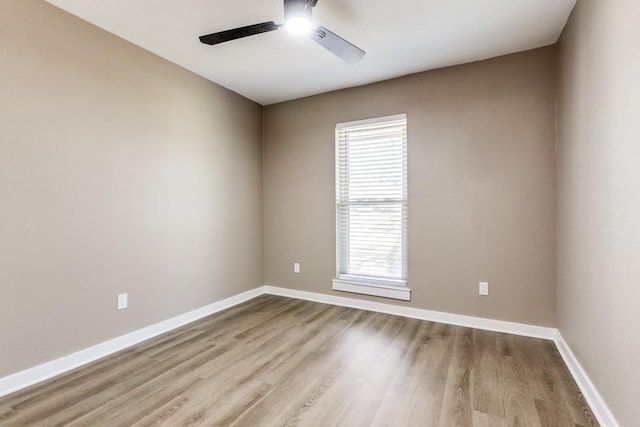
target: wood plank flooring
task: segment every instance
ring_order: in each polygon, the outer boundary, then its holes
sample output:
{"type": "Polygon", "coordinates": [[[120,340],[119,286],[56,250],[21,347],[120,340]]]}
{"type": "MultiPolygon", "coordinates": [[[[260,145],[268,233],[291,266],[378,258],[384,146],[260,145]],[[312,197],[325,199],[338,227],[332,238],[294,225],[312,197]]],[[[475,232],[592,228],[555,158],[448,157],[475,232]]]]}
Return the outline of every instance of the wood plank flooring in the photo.
{"type": "Polygon", "coordinates": [[[0,399],[0,426],[129,426],[133,425],[208,426],[594,426],[598,424],[552,342],[454,326],[274,296],[263,296],[173,331],[46,382],[0,399]]]}

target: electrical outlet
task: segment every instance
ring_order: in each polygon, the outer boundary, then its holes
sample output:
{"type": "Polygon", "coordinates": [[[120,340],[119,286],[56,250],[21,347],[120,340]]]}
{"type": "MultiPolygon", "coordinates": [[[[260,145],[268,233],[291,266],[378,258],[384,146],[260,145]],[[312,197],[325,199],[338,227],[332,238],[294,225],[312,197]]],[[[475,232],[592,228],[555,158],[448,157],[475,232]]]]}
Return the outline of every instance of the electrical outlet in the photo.
{"type": "Polygon", "coordinates": [[[125,293],[123,294],[119,294],[117,297],[117,310],[122,310],[127,308],[128,306],[128,295],[129,294],[125,293]]]}
{"type": "Polygon", "coordinates": [[[479,294],[484,296],[489,295],[489,283],[487,282],[479,282],[479,294]]]}
{"type": "Polygon", "coordinates": [[[299,274],[300,272],[300,263],[294,263],[294,273],[299,274]]]}

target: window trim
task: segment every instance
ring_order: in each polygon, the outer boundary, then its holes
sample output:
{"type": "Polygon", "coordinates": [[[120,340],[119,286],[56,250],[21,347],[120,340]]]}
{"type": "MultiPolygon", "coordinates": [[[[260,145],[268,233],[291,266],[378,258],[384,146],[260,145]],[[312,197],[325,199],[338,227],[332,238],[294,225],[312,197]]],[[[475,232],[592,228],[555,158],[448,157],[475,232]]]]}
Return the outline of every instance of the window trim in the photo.
{"type": "MultiPolygon", "coordinates": [[[[405,224],[403,232],[402,252],[404,276],[404,280],[371,277],[340,273],[341,260],[336,256],[336,279],[332,279],[332,290],[348,292],[396,299],[410,301],[411,289],[407,287],[406,275],[408,268],[408,252],[408,231],[405,224]]],[[[336,188],[340,181],[340,139],[339,135],[340,131],[347,128],[400,120],[405,120],[405,130],[408,130],[408,119],[406,113],[384,116],[352,121],[336,123],[335,132],[335,180],[336,188]]],[[[338,248],[341,243],[340,225],[338,217],[338,204],[336,204],[336,249],[342,258],[347,255],[344,247],[338,248]]],[[[404,201],[405,209],[408,209],[408,196],[404,201]]]]}
{"type": "Polygon", "coordinates": [[[405,286],[394,286],[378,284],[366,283],[362,281],[356,281],[346,280],[341,277],[346,275],[342,275],[338,278],[332,280],[332,288],[333,290],[381,297],[409,301],[411,300],[411,289],[405,286]]]}

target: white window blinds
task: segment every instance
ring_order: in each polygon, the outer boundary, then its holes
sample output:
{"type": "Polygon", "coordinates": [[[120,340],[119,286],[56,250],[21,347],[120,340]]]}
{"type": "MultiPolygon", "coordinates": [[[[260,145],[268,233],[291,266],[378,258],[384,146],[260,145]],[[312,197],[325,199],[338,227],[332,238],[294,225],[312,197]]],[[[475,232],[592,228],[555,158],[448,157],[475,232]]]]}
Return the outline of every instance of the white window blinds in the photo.
{"type": "Polygon", "coordinates": [[[407,265],[407,115],[397,115],[355,122],[341,123],[336,126],[336,190],[337,212],[337,260],[338,278],[391,285],[405,285],[407,265]]]}

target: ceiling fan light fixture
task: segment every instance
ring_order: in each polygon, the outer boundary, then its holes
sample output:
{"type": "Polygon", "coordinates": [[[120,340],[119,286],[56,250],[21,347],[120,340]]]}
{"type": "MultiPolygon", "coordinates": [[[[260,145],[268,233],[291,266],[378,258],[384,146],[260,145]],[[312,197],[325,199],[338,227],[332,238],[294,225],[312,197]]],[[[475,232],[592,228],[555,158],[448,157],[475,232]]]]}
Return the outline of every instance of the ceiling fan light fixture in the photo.
{"type": "Polygon", "coordinates": [[[309,34],[312,28],[312,23],[308,18],[304,17],[296,17],[288,19],[285,25],[288,31],[294,34],[309,34]]]}
{"type": "Polygon", "coordinates": [[[312,26],[311,18],[312,10],[311,2],[307,0],[284,0],[285,26],[290,33],[299,34],[307,34],[311,32],[312,26]]]}

